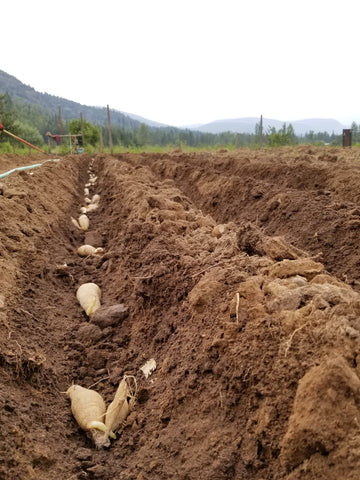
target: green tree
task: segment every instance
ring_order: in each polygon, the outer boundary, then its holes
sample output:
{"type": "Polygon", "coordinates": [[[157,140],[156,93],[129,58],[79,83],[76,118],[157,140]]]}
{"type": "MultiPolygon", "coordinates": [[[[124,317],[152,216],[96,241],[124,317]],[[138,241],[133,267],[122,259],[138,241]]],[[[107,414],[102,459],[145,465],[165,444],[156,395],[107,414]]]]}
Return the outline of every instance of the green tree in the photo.
{"type": "Polygon", "coordinates": [[[359,142],[360,141],[359,134],[359,128],[357,124],[353,121],[351,125],[352,135],[352,143],[355,144],[359,142]]]}
{"type": "Polygon", "coordinates": [[[145,123],[141,123],[136,133],[136,140],[139,146],[144,146],[148,144],[149,144],[150,138],[150,132],[149,128],[145,123]]]}
{"type": "MultiPolygon", "coordinates": [[[[10,96],[8,94],[0,95],[0,120],[3,125],[4,129],[16,135],[20,134],[16,125],[16,116],[10,96]]],[[[0,137],[0,141],[9,141],[13,143],[17,141],[11,138],[7,136],[6,139],[4,133],[0,137]]]]}
{"type": "Polygon", "coordinates": [[[23,122],[16,120],[14,124],[15,125],[18,132],[18,136],[22,138],[28,142],[36,146],[41,146],[44,144],[44,140],[39,131],[39,130],[30,123],[25,121],[23,122]]]}
{"type": "MultiPolygon", "coordinates": [[[[100,134],[98,128],[89,122],[83,119],[84,135],[85,143],[94,146],[99,142],[100,138],[100,134]]],[[[68,130],[71,135],[82,135],[81,126],[81,120],[73,119],[68,124],[68,130]]],[[[78,137],[79,145],[82,145],[82,136],[78,137]]]]}
{"type": "Polygon", "coordinates": [[[296,136],[292,125],[290,124],[287,126],[285,122],[282,127],[277,132],[274,126],[268,131],[267,135],[267,139],[270,146],[275,147],[289,145],[296,143],[296,136]]]}
{"type": "Polygon", "coordinates": [[[294,129],[291,123],[290,122],[286,128],[286,135],[287,135],[290,142],[290,144],[295,144],[297,141],[294,129]]]}

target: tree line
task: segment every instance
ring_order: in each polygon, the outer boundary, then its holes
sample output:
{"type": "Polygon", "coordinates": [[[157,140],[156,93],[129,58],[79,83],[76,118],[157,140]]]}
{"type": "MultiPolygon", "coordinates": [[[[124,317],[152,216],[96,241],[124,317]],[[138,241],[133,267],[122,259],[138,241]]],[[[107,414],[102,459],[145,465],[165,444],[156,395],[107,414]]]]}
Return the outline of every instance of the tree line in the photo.
{"type": "MultiPolygon", "coordinates": [[[[286,145],[295,145],[301,143],[341,145],[342,139],[341,135],[330,134],[326,132],[316,132],[311,131],[300,137],[296,136],[292,124],[284,124],[280,129],[270,128],[264,132],[259,131],[261,126],[257,123],[254,134],[229,132],[215,133],[207,133],[186,129],[181,129],[173,127],[151,127],[144,123],[137,124],[130,128],[114,124],[111,129],[113,145],[128,148],[154,146],[166,147],[166,146],[198,148],[219,147],[237,148],[251,146],[265,146],[274,147],[286,145]]],[[[5,129],[39,147],[45,147],[49,140],[48,134],[55,135],[59,133],[59,117],[58,113],[49,114],[39,105],[27,103],[19,99],[13,100],[9,94],[2,94],[0,98],[0,119],[5,129]]],[[[62,120],[62,130],[64,135],[79,135],[84,132],[85,146],[98,150],[100,146],[100,129],[104,148],[109,148],[109,133],[107,125],[96,125],[84,119],[82,132],[80,119],[66,119],[62,120]]],[[[360,143],[360,126],[353,122],[352,126],[353,134],[353,143],[360,143]]],[[[11,146],[15,141],[3,134],[0,138],[0,142],[11,146]]],[[[83,147],[81,135],[78,139],[79,146],[83,147]]]]}

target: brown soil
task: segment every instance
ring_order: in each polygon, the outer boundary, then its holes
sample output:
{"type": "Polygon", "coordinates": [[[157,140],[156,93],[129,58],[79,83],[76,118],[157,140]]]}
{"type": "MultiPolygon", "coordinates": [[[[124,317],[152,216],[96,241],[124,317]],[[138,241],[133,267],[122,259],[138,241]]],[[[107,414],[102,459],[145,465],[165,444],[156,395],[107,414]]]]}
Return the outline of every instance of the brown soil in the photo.
{"type": "MultiPolygon", "coordinates": [[[[359,478],[360,464],[360,373],[357,360],[360,343],[360,177],[359,150],[304,147],[289,149],[187,154],[177,151],[167,154],[72,156],[30,170],[16,171],[0,182],[0,479],[104,479],[145,480],[178,479],[334,480],[359,478]],[[107,448],[97,450],[73,418],[65,391],[73,382],[97,390],[109,404],[124,373],[136,376],[138,389],[136,405],[119,437],[107,448]],[[108,314],[89,320],[76,300],[76,288],[84,282],[94,282],[101,286],[103,307],[124,303],[124,314],[117,318],[108,314]],[[91,163],[99,180],[90,191],[101,196],[99,209],[89,214],[90,231],[79,231],[70,220],[79,216],[91,163]],[[106,250],[101,257],[79,257],[75,250],[85,242],[106,250]],[[157,369],[147,379],[139,368],[149,359],[156,359],[157,369]]],[[[0,173],[17,166],[42,162],[44,155],[26,157],[0,157],[0,173]]]]}

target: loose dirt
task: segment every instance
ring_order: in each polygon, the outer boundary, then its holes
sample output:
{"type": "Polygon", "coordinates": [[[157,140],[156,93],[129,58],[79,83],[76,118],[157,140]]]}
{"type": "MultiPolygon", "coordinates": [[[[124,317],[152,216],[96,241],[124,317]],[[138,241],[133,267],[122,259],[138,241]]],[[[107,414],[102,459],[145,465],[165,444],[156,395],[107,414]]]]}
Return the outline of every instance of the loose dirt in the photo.
{"type": "MultiPolygon", "coordinates": [[[[41,167],[14,172],[0,181],[0,479],[101,479],[105,480],[218,479],[294,480],[307,479],[358,479],[360,466],[360,374],[358,363],[360,340],[360,175],[359,150],[303,147],[268,150],[186,154],[178,150],[168,154],[79,155],[45,162],[41,167]],[[136,404],[117,439],[106,449],[97,449],[74,421],[65,391],[74,383],[97,390],[109,405],[124,374],[136,376],[138,391],[136,404]],[[76,300],[76,289],[84,282],[94,282],[101,287],[104,314],[88,318],[76,300]],[[70,217],[78,218],[84,202],[84,187],[89,178],[89,165],[99,178],[89,194],[100,194],[99,208],[89,214],[90,228],[85,233],[74,226],[70,217]],[[76,248],[85,243],[104,248],[103,256],[79,257],[76,248]],[[148,359],[156,360],[156,370],[146,378],[140,369],[148,359]],[[124,313],[115,316],[116,307],[124,313]]],[[[41,155],[18,157],[9,155],[0,158],[0,173],[18,166],[41,163],[48,158],[41,155]]]]}

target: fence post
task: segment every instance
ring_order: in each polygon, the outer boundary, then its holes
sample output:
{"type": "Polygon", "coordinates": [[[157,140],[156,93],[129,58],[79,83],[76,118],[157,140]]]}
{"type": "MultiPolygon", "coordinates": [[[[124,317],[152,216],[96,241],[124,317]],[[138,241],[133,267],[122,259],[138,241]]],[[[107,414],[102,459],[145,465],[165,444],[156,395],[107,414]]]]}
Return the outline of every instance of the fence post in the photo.
{"type": "Polygon", "coordinates": [[[103,135],[103,130],[101,125],[100,127],[100,150],[102,154],[104,150],[103,135]]]}
{"type": "Polygon", "coordinates": [[[109,137],[109,141],[110,153],[113,154],[113,149],[112,138],[111,127],[110,114],[109,105],[107,105],[107,113],[108,123],[109,137]]]}
{"type": "Polygon", "coordinates": [[[61,108],[59,105],[58,109],[59,113],[59,118],[60,134],[60,142],[62,146],[63,143],[63,130],[62,121],[61,112],[61,108]]]}
{"type": "Polygon", "coordinates": [[[350,129],[343,129],[342,139],[342,143],[343,147],[350,147],[351,149],[352,143],[352,130],[350,129]]]}
{"type": "Polygon", "coordinates": [[[82,144],[83,148],[85,147],[85,143],[84,130],[84,124],[82,112],[80,112],[80,116],[81,130],[82,140],[82,144]]]}

